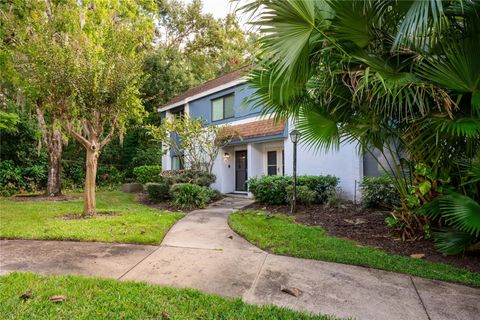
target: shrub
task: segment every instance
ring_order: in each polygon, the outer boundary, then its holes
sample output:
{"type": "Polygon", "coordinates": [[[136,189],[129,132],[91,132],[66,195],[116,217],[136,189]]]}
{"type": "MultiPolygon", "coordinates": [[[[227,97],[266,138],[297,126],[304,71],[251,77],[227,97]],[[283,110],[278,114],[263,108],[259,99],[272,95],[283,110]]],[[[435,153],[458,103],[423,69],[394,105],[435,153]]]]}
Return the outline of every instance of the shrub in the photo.
{"type": "Polygon", "coordinates": [[[145,186],[149,199],[154,202],[160,202],[165,200],[169,198],[170,194],[170,189],[171,185],[169,180],[167,179],[159,179],[159,182],[153,183],[147,183],[145,186]]]}
{"type": "Polygon", "coordinates": [[[187,169],[183,170],[170,170],[162,172],[161,175],[164,177],[170,177],[174,183],[188,183],[195,184],[201,186],[209,187],[213,183],[216,181],[216,175],[212,174],[205,171],[187,169]]]}
{"type": "MultiPolygon", "coordinates": [[[[296,200],[297,202],[308,206],[315,202],[317,200],[318,196],[316,192],[308,187],[304,185],[303,186],[297,185],[296,192],[296,200]]],[[[286,188],[288,202],[291,202],[293,198],[293,186],[291,185],[286,188]]]]}
{"type": "Polygon", "coordinates": [[[249,190],[255,197],[259,201],[266,204],[276,205],[283,204],[287,204],[287,187],[291,185],[292,181],[291,177],[285,176],[265,176],[258,178],[253,178],[248,180],[248,184],[249,190]]]}
{"type": "Polygon", "coordinates": [[[111,165],[99,165],[97,174],[98,180],[98,185],[101,186],[109,186],[121,184],[124,181],[125,177],[124,173],[120,172],[115,166],[111,165]]]}
{"type": "Polygon", "coordinates": [[[171,199],[174,204],[182,208],[203,208],[212,200],[215,195],[214,191],[211,188],[194,184],[188,183],[179,183],[173,185],[170,190],[171,199]]]}
{"type": "MultiPolygon", "coordinates": [[[[258,201],[267,204],[275,205],[288,203],[290,198],[287,191],[293,192],[291,190],[293,182],[291,177],[287,176],[265,176],[258,178],[253,178],[248,180],[249,191],[253,194],[258,201]]],[[[335,195],[339,179],[330,175],[324,176],[297,176],[297,197],[304,196],[303,200],[298,201],[305,201],[305,204],[312,203],[326,203],[331,197],[335,195]],[[313,191],[308,193],[307,190],[313,191]]]]}
{"type": "Polygon", "coordinates": [[[133,173],[135,178],[137,182],[142,183],[155,182],[159,182],[160,180],[161,166],[155,165],[144,165],[146,166],[141,166],[133,168],[133,173]]]}
{"type": "Polygon", "coordinates": [[[400,200],[399,195],[391,180],[388,176],[380,176],[378,177],[364,177],[360,185],[361,190],[362,194],[362,202],[363,206],[368,208],[375,207],[380,207],[390,209],[395,207],[400,204],[400,200]]]}
{"type": "Polygon", "coordinates": [[[297,176],[297,186],[306,186],[307,188],[316,192],[316,199],[313,201],[316,203],[326,203],[331,197],[335,196],[337,186],[339,182],[339,178],[330,175],[322,176],[308,176],[306,175],[302,176],[297,176]]]}
{"type": "Polygon", "coordinates": [[[43,165],[34,165],[23,167],[17,166],[12,160],[7,160],[3,161],[0,161],[0,195],[5,196],[9,196],[19,192],[23,192],[25,191],[30,192],[39,190],[46,184],[47,176],[47,168],[43,165]]]}

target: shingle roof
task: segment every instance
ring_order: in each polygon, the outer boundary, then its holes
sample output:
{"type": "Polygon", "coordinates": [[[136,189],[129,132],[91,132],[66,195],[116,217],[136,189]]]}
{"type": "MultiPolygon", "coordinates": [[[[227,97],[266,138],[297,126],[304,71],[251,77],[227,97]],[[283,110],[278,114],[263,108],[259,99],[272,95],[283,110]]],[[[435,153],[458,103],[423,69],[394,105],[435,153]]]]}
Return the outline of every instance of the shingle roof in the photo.
{"type": "Polygon", "coordinates": [[[164,105],[165,106],[169,105],[174,104],[188,98],[222,85],[235,80],[239,79],[247,74],[247,69],[240,69],[226,74],[214,79],[201,84],[186,91],[180,94],[174,98],[164,105]]]}
{"type": "Polygon", "coordinates": [[[231,134],[234,138],[231,140],[237,141],[241,139],[247,139],[251,138],[271,136],[281,134],[285,131],[285,122],[281,121],[276,122],[272,119],[266,119],[232,126],[228,126],[227,129],[231,134]]]}

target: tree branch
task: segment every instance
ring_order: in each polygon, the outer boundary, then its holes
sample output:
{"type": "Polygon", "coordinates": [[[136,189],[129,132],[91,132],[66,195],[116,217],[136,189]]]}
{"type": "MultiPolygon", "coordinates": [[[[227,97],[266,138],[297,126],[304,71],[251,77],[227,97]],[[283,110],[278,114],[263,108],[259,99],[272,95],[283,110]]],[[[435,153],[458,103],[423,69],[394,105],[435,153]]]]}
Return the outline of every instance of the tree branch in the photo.
{"type": "Polygon", "coordinates": [[[100,148],[102,148],[107,144],[109,143],[113,136],[115,131],[115,125],[117,121],[117,117],[114,117],[112,123],[112,124],[110,127],[110,129],[107,135],[100,144],[100,148]]]}
{"type": "Polygon", "coordinates": [[[71,122],[67,121],[63,121],[67,123],[65,123],[64,127],[66,130],[68,132],[80,143],[86,148],[90,148],[91,147],[91,143],[84,137],[81,134],[74,130],[72,125],[71,122]]]}

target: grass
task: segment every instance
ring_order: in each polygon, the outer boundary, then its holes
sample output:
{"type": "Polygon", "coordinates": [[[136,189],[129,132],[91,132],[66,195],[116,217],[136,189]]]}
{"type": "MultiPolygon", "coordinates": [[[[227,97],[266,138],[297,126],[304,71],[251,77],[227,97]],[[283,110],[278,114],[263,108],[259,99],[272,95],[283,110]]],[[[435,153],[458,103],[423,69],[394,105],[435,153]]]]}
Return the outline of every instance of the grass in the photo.
{"type": "Polygon", "coordinates": [[[4,198],[0,198],[0,238],[17,239],[71,240],[84,241],[94,241],[156,245],[160,243],[168,230],[177,220],[183,216],[181,213],[172,213],[147,207],[134,201],[134,195],[117,191],[97,192],[97,207],[99,212],[114,212],[119,214],[118,216],[102,217],[94,217],[87,219],[62,220],[57,218],[67,214],[77,214],[82,212],[83,206],[83,200],[51,202],[14,202],[4,198]]]}
{"type": "Polygon", "coordinates": [[[334,319],[326,316],[312,316],[273,306],[265,306],[261,307],[246,304],[239,299],[227,299],[189,289],[164,288],[144,283],[124,282],[74,276],[43,276],[30,273],[13,273],[0,278],[0,314],[3,314],[2,319],[320,319],[334,319]],[[54,303],[48,300],[51,295],[62,295],[67,298],[61,303],[54,303]],[[32,290],[32,297],[24,302],[18,297],[29,290],[32,290]],[[169,315],[162,315],[165,310],[169,315]]]}
{"type": "Polygon", "coordinates": [[[259,247],[276,254],[362,266],[403,273],[420,277],[459,283],[480,287],[480,273],[472,272],[445,264],[395,255],[391,255],[385,252],[369,246],[363,246],[353,241],[330,236],[320,227],[314,227],[296,224],[292,217],[279,214],[269,214],[265,212],[245,210],[233,213],[228,220],[232,229],[259,247]]]}

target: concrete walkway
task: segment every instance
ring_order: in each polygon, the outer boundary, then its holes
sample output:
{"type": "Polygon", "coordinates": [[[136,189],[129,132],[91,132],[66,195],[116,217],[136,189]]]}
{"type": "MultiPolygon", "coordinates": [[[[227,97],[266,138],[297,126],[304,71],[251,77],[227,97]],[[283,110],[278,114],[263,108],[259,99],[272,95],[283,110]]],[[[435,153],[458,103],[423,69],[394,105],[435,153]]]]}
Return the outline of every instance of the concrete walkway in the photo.
{"type": "Polygon", "coordinates": [[[252,245],[234,233],[227,224],[227,219],[232,210],[248,204],[250,200],[227,198],[206,209],[192,212],[173,226],[160,246],[148,246],[82,242],[7,240],[0,241],[0,275],[13,271],[30,271],[48,274],[78,274],[127,280],[144,281],[161,285],[192,288],[229,297],[242,297],[244,301],[256,304],[274,304],[306,312],[328,314],[359,319],[410,319],[421,320],[480,319],[480,289],[437,281],[432,281],[390,272],[340,264],[294,258],[269,254],[252,245]],[[282,286],[301,289],[302,293],[298,298],[280,291],[282,286]]]}

